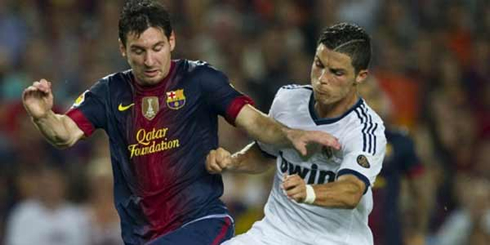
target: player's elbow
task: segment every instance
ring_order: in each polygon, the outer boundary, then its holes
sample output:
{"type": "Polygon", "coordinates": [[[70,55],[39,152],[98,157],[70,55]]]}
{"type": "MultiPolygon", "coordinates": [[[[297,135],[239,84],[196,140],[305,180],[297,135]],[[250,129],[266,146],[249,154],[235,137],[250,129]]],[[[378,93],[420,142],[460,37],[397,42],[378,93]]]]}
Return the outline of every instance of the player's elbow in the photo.
{"type": "Polygon", "coordinates": [[[71,147],[72,146],[74,145],[69,142],[52,142],[52,145],[59,149],[66,149],[71,147]]]}
{"type": "Polygon", "coordinates": [[[57,137],[52,140],[49,140],[52,145],[59,149],[64,149],[72,147],[76,142],[76,140],[69,138],[61,138],[57,137]]]}
{"type": "Polygon", "coordinates": [[[355,209],[358,205],[362,197],[362,191],[361,193],[355,192],[357,193],[351,193],[348,195],[346,195],[346,197],[344,201],[344,207],[347,209],[355,209]]]}
{"type": "Polygon", "coordinates": [[[355,209],[358,205],[361,200],[364,193],[364,189],[362,188],[363,186],[356,184],[352,183],[349,185],[345,187],[347,187],[345,191],[344,197],[344,205],[346,209],[355,209]]]}
{"type": "Polygon", "coordinates": [[[344,175],[339,178],[339,179],[343,184],[343,200],[344,208],[349,209],[355,209],[358,205],[362,198],[366,187],[365,183],[356,177],[352,175],[344,175]]]}

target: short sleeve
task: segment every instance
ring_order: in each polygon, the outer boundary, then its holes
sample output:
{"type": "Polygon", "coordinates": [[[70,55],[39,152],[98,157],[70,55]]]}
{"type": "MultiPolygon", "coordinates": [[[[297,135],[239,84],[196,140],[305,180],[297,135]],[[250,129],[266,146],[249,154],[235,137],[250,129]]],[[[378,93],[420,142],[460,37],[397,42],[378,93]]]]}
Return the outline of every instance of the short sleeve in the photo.
{"type": "Polygon", "coordinates": [[[353,174],[366,184],[366,189],[364,193],[367,191],[368,187],[372,185],[381,170],[382,165],[386,149],[386,138],[384,132],[384,127],[381,123],[377,123],[376,130],[369,133],[363,133],[362,129],[356,130],[352,130],[350,134],[346,137],[345,142],[342,143],[344,156],[337,177],[347,174],[353,174]],[[371,147],[366,147],[367,144],[371,147]]]}
{"type": "Polygon", "coordinates": [[[96,129],[101,128],[105,128],[107,123],[106,108],[106,100],[108,99],[106,82],[105,84],[102,80],[98,82],[88,90],[81,94],[76,100],[70,109],[65,114],[70,117],[84,133],[87,137],[91,135],[96,129]]]}
{"type": "Polygon", "coordinates": [[[234,125],[235,120],[242,107],[248,104],[254,104],[251,98],[237,91],[231,84],[227,76],[221,72],[208,65],[205,65],[199,69],[198,74],[203,92],[204,98],[208,106],[219,115],[223,116],[230,124],[234,125]]]}

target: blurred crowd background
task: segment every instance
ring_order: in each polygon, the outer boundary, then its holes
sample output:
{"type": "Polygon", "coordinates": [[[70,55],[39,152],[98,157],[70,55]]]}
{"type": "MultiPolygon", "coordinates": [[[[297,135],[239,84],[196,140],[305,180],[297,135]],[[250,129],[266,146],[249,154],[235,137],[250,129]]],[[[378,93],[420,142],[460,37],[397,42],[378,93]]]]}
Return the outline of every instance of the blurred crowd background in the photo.
{"type": "MultiPolygon", "coordinates": [[[[415,148],[423,168],[423,178],[400,174],[400,217],[407,244],[414,244],[409,235],[416,225],[422,233],[422,244],[490,244],[490,1],[484,0],[181,0],[164,0],[173,18],[178,43],[172,57],[204,60],[228,74],[235,87],[251,96],[262,111],[267,112],[275,93],[279,87],[290,83],[307,84],[317,38],[325,26],[342,21],[354,22],[365,28],[373,39],[373,58],[370,83],[376,83],[386,96],[391,113],[385,119],[388,126],[405,130],[415,142],[415,148]],[[426,205],[418,205],[419,198],[411,196],[415,188],[423,188],[426,205]],[[423,219],[421,228],[413,223],[414,218],[423,219]],[[403,184],[415,179],[418,185],[403,184]],[[425,215],[416,217],[422,207],[425,215]]],[[[119,53],[117,40],[119,12],[124,1],[108,0],[0,0],[0,244],[20,244],[31,236],[37,240],[25,244],[121,244],[118,218],[112,204],[112,171],[110,167],[107,138],[102,132],[70,149],[61,151],[50,146],[35,129],[21,105],[21,92],[34,81],[44,77],[53,83],[56,111],[65,112],[78,96],[102,76],[129,68],[119,53]]],[[[271,173],[260,175],[224,175],[225,191],[223,198],[235,217],[237,234],[246,231],[254,221],[262,217],[262,209],[270,191],[271,173]]],[[[220,145],[232,151],[238,150],[250,141],[245,135],[222,121],[220,128],[220,145]]]]}

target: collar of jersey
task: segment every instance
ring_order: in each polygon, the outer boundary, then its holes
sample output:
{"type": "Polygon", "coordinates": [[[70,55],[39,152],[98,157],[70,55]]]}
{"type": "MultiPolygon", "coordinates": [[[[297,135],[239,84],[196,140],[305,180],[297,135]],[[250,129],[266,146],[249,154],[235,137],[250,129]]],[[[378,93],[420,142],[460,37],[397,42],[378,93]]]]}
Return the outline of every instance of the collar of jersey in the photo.
{"type": "Polygon", "coordinates": [[[346,116],[351,112],[361,105],[363,102],[362,98],[359,98],[357,102],[348,110],[340,116],[339,117],[329,118],[319,118],[314,108],[315,102],[314,93],[312,92],[310,97],[309,104],[309,112],[311,117],[315,123],[317,125],[321,125],[334,123],[340,120],[346,116]]]}

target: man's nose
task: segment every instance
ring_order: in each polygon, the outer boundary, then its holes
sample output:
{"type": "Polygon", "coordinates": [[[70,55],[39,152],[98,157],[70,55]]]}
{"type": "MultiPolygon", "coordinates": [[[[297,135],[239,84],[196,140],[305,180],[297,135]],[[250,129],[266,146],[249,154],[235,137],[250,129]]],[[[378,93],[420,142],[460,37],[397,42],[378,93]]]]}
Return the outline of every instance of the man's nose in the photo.
{"type": "Polygon", "coordinates": [[[328,84],[329,80],[329,76],[328,72],[324,69],[323,69],[319,77],[319,81],[322,83],[324,83],[328,84]]]}
{"type": "Polygon", "coordinates": [[[145,56],[144,64],[147,66],[151,67],[154,63],[155,60],[152,53],[151,52],[147,52],[145,56]]]}

